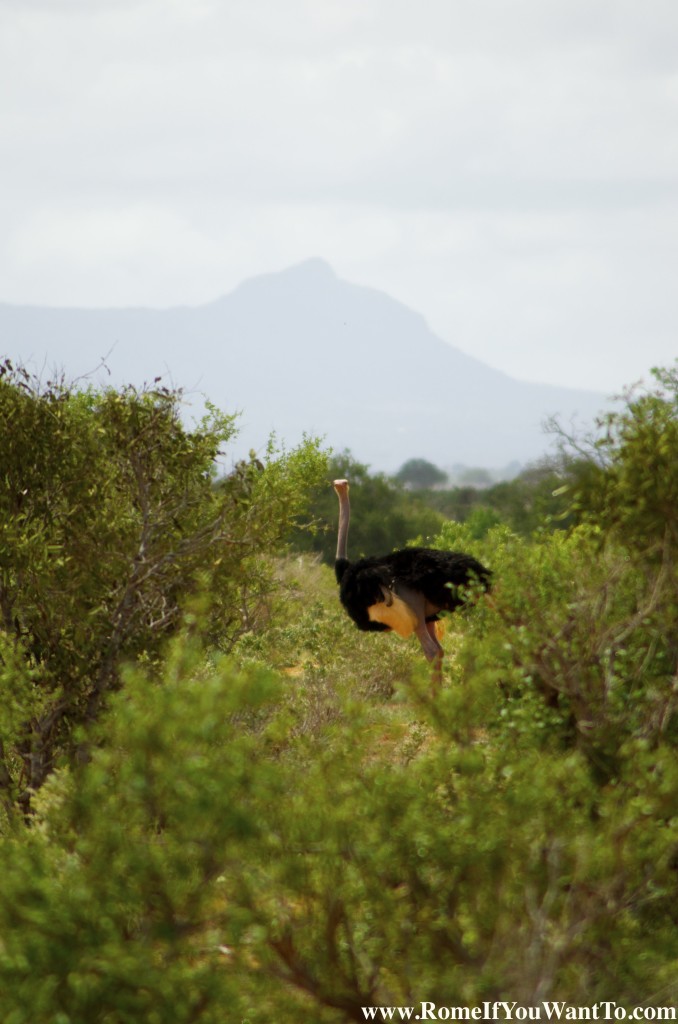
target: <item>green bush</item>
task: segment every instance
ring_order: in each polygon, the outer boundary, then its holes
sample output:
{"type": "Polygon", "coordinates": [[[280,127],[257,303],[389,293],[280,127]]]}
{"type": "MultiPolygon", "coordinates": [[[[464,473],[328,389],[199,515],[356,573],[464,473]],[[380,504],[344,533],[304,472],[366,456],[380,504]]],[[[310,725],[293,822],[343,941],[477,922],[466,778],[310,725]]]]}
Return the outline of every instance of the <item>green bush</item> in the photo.
{"type": "MultiPolygon", "coordinates": [[[[224,908],[222,876],[264,825],[257,815],[255,790],[275,774],[263,761],[253,773],[251,763],[258,741],[236,726],[236,717],[252,713],[275,692],[266,673],[239,674],[220,668],[210,673],[187,635],[176,643],[160,682],[137,670],[126,672],[124,692],[113,698],[102,745],[87,765],[56,775],[40,790],[33,829],[0,842],[0,860],[4,877],[0,908],[0,1015],[7,1024],[196,1021],[234,1020],[240,1001],[222,921],[232,913],[224,908]]],[[[236,912],[228,934],[235,935],[239,926],[236,912]]]]}
{"type": "MultiPolygon", "coordinates": [[[[65,758],[36,795],[30,827],[15,816],[0,839],[0,1017],[9,1024],[110,1024],[245,1021],[363,1021],[363,1006],[477,1006],[484,1000],[562,1000],[583,1007],[608,999],[627,1007],[670,1005],[678,999],[678,695],[675,639],[678,629],[672,534],[658,514],[676,467],[662,462],[667,479],[636,509],[633,495],[655,441],[674,428],[675,408],[666,396],[631,410],[635,432],[613,433],[604,463],[594,465],[604,490],[580,498],[581,523],[576,529],[521,536],[502,526],[444,523],[433,543],[474,553],[494,571],[494,590],[446,619],[444,687],[435,691],[416,643],[357,632],[339,607],[331,569],[307,558],[280,559],[266,584],[255,551],[233,566],[232,585],[253,584],[267,599],[260,629],[215,635],[222,580],[210,577],[201,594],[181,602],[175,631],[153,655],[131,653],[96,722],[73,722],[73,750],[87,737],[90,756],[65,758]]],[[[229,494],[235,508],[275,507],[278,523],[289,505],[275,502],[302,477],[309,487],[319,456],[302,452],[263,468],[244,466],[210,498],[217,503],[229,494]]],[[[1,650],[0,681],[7,695],[0,723],[10,736],[20,733],[28,706],[38,718],[53,692],[40,686],[42,668],[7,629],[1,650]]]]}
{"type": "MultiPolygon", "coordinates": [[[[88,764],[57,775],[41,790],[33,829],[0,842],[0,1011],[9,1024],[158,1021],[362,1020],[362,1005],[411,1005],[430,999],[445,1005],[475,1005],[484,999],[564,999],[581,1004],[607,999],[635,1004],[661,991],[663,1003],[675,999],[678,956],[675,799],[678,765],[672,747],[629,737],[614,782],[600,784],[585,753],[547,737],[540,715],[503,721],[497,687],[482,662],[470,663],[462,647],[471,640],[466,630],[448,689],[432,698],[427,676],[415,673],[402,690],[420,723],[420,742],[406,745],[395,738],[391,708],[340,694],[336,715],[310,732],[295,729],[294,705],[267,669],[204,657],[189,632],[176,640],[160,680],[139,670],[127,671],[124,690],[112,699],[102,744],[88,764]]],[[[471,628],[477,653],[492,639],[481,621],[471,628]]]]}
{"type": "Polygon", "coordinates": [[[678,543],[678,458],[678,362],[673,370],[653,370],[656,385],[651,389],[630,391],[623,409],[607,415],[601,423],[605,433],[592,444],[587,462],[589,474],[577,490],[577,507],[580,512],[600,525],[606,536],[612,535],[634,553],[649,562],[663,561],[674,570],[678,543]]]}
{"type": "Polygon", "coordinates": [[[309,488],[324,470],[325,460],[314,441],[282,456],[270,449],[265,465],[253,459],[240,464],[226,480],[215,486],[215,459],[235,432],[234,419],[211,408],[195,430],[186,429],[180,418],[181,394],[156,385],[148,390],[77,390],[59,381],[42,386],[7,361],[0,369],[0,421],[3,436],[2,473],[0,480],[0,644],[5,654],[0,680],[2,702],[10,709],[0,721],[0,792],[5,808],[29,810],[31,798],[55,767],[84,755],[82,739],[75,741],[76,726],[96,722],[111,691],[118,687],[121,663],[136,658],[157,659],[167,637],[178,627],[186,600],[198,590],[209,590],[211,609],[204,625],[214,644],[226,647],[254,623],[273,584],[269,558],[302,512],[309,488]]]}

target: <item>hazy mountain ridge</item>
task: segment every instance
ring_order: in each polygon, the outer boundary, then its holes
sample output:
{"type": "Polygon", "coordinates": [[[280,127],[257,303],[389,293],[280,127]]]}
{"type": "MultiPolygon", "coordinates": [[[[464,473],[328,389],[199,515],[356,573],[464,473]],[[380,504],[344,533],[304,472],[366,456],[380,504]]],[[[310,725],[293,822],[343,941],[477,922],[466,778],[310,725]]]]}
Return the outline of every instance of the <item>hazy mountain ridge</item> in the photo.
{"type": "Polygon", "coordinates": [[[190,392],[202,392],[226,412],[242,411],[237,455],[252,447],[260,450],[272,429],[290,445],[305,433],[321,434],[335,449],[350,447],[356,457],[377,469],[396,470],[406,459],[420,456],[444,466],[459,462],[492,466],[536,458],[550,446],[540,426],[552,414],[589,423],[606,404],[605,396],[597,393],[518,381],[462,352],[433,334],[423,317],[380,291],[340,281],[325,262],[313,259],[281,272],[246,280],[231,293],[206,305],[158,310],[139,308],[89,310],[0,305],[0,350],[45,375],[62,367],[70,378],[91,372],[105,355],[112,374],[102,378],[113,383],[150,381],[159,375],[190,392]]]}

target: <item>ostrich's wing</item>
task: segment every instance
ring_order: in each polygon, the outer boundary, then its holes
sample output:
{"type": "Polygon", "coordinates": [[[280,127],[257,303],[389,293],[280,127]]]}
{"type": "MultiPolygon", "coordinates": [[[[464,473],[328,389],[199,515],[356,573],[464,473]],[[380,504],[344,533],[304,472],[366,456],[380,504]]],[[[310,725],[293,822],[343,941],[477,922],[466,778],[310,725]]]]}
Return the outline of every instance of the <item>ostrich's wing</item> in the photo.
{"type": "Polygon", "coordinates": [[[409,604],[400,597],[393,591],[382,586],[382,593],[385,601],[374,604],[367,609],[370,621],[382,623],[403,638],[409,637],[416,629],[418,622],[417,616],[409,604]]]}
{"type": "Polygon", "coordinates": [[[458,588],[467,586],[477,579],[485,589],[489,589],[491,573],[473,557],[461,552],[452,552],[421,548],[407,548],[387,556],[387,570],[397,582],[396,590],[415,607],[403,589],[407,588],[408,592],[423,594],[430,605],[437,609],[453,610],[464,603],[464,597],[458,588]]]}

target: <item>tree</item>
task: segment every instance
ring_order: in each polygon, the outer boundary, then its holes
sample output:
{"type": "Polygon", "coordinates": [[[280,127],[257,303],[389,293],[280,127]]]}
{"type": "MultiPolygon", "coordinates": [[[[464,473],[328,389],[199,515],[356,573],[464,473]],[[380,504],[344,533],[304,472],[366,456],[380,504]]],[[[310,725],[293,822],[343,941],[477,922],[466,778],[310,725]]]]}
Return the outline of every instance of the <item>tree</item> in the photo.
{"type": "Polygon", "coordinates": [[[32,797],[56,766],[87,755],[82,730],[98,720],[111,692],[119,686],[121,663],[143,657],[153,663],[180,622],[187,599],[200,590],[210,589],[210,613],[204,624],[213,642],[228,646],[253,620],[273,581],[264,561],[302,511],[306,492],[326,464],[314,442],[277,459],[272,449],[264,466],[251,458],[215,487],[215,458],[235,432],[235,419],[210,408],[197,429],[188,430],[180,419],[181,395],[157,384],[145,390],[78,390],[60,381],[43,386],[7,360],[0,368],[0,427],[3,437],[3,474],[0,480],[0,646],[4,663],[0,742],[0,794],[8,810],[17,805],[28,813],[32,797]]]}
{"type": "Polygon", "coordinates": [[[581,440],[567,436],[561,429],[560,436],[564,448],[577,451],[586,470],[575,490],[576,509],[590,521],[594,521],[605,531],[609,531],[635,554],[652,560],[663,559],[675,564],[678,547],[678,421],[678,361],[674,369],[656,369],[652,371],[656,384],[652,389],[631,389],[622,408],[607,415],[600,423],[603,432],[598,438],[581,440]]]}
{"type": "Polygon", "coordinates": [[[414,489],[431,488],[443,484],[447,481],[447,474],[430,462],[422,458],[413,458],[404,463],[395,475],[395,479],[401,483],[414,489]]]}

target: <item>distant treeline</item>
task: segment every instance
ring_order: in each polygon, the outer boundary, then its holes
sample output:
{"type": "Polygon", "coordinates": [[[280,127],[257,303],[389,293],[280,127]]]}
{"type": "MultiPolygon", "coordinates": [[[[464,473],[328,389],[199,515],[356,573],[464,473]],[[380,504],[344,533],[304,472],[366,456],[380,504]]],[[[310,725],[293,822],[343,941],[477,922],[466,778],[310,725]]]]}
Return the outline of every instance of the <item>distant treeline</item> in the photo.
{"type": "Polygon", "coordinates": [[[576,495],[586,489],[591,462],[561,455],[542,461],[525,469],[513,479],[481,487],[466,485],[441,488],[442,471],[421,460],[412,460],[393,477],[380,473],[371,473],[369,467],[354,459],[349,451],[331,459],[328,484],[313,495],[311,511],[315,525],[310,532],[306,528],[295,530],[292,540],[295,550],[317,552],[327,564],[334,559],[336,540],[337,502],[330,484],[331,479],[344,477],[350,480],[353,515],[350,531],[349,544],[352,557],[393,549],[419,538],[423,544],[438,533],[446,519],[465,523],[473,536],[480,540],[494,525],[504,524],[521,536],[529,536],[537,529],[565,529],[577,521],[576,495]],[[434,486],[414,486],[406,467],[411,467],[414,461],[421,465],[421,477],[434,481],[434,486]]]}

